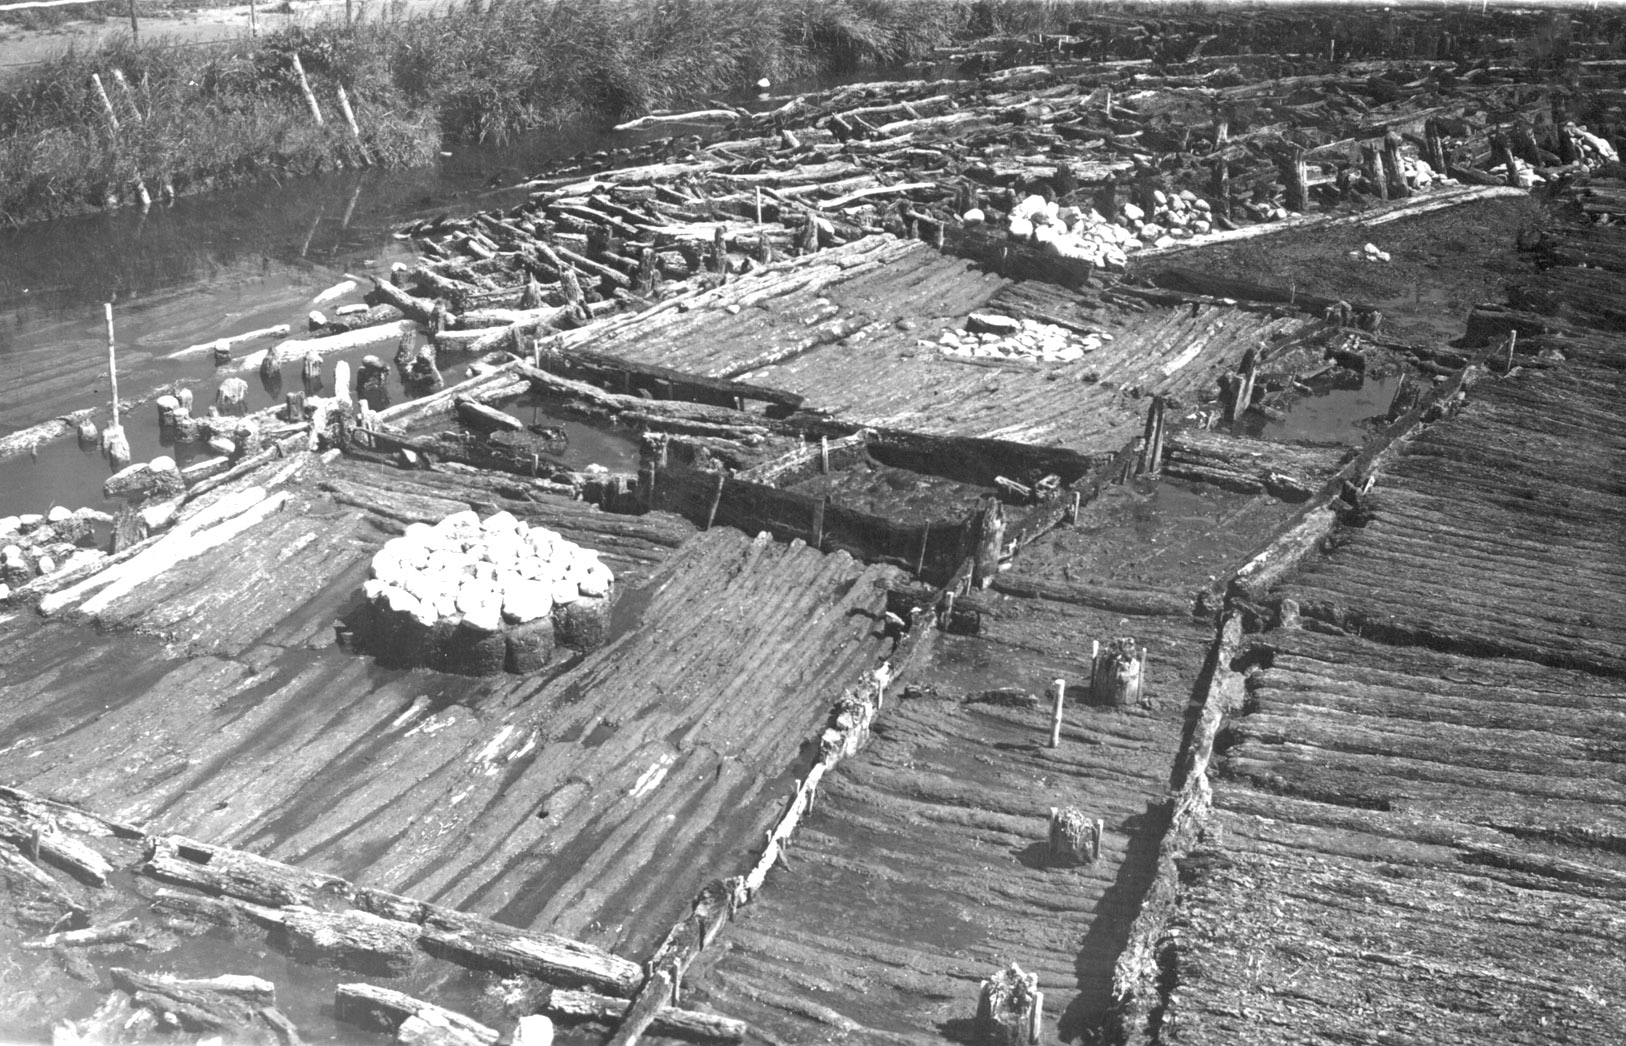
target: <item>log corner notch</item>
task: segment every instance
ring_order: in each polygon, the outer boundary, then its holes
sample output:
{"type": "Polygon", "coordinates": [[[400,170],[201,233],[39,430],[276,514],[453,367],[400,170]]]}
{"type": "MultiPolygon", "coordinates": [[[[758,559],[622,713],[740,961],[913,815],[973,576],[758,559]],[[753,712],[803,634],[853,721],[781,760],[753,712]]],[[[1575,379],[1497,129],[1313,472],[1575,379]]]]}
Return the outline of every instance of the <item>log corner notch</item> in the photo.
{"type": "Polygon", "coordinates": [[[973,1040],[981,1046],[1025,1046],[1038,1042],[1042,1023],[1043,992],[1038,990],[1038,975],[1026,973],[1014,962],[981,983],[973,1040]]]}
{"type": "Polygon", "coordinates": [[[746,884],[741,876],[727,880],[711,880],[697,897],[690,915],[673,926],[646,964],[646,978],[636,997],[624,1013],[607,1046],[634,1046],[664,1008],[680,1006],[683,973],[694,958],[714,941],[742,901],[746,884]]]}

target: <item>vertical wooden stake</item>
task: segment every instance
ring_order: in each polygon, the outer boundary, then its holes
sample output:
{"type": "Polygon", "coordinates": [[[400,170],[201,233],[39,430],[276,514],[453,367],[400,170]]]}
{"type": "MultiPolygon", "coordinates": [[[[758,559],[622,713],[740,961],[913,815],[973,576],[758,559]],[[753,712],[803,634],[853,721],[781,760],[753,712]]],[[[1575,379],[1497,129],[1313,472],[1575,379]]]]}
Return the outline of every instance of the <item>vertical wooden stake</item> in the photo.
{"type": "Polygon", "coordinates": [[[825,514],[828,501],[828,497],[822,497],[814,503],[811,531],[811,546],[817,550],[822,548],[825,514]]]}
{"type": "Polygon", "coordinates": [[[116,368],[114,329],[112,307],[110,301],[104,305],[107,330],[108,360],[111,394],[112,421],[110,428],[117,429],[121,427],[116,368]]]}
{"type": "Polygon", "coordinates": [[[1231,197],[1229,163],[1223,156],[1214,161],[1211,175],[1210,194],[1217,211],[1221,216],[1229,218],[1231,214],[1231,197]]]}
{"type": "Polygon", "coordinates": [[[1049,747],[1053,749],[1059,747],[1060,734],[1063,720],[1066,681],[1058,677],[1054,682],[1054,701],[1049,742],[1049,747]]]}
{"type": "Polygon", "coordinates": [[[1104,832],[1104,821],[1098,818],[1094,823],[1094,834],[1091,846],[1091,859],[1092,863],[1098,861],[1100,856],[1101,843],[1104,832]]]}
{"type": "Polygon", "coordinates": [[[827,436],[821,436],[821,473],[829,473],[829,448],[827,436]]]}
{"type": "Polygon", "coordinates": [[[337,84],[336,89],[337,100],[342,115],[353,138],[359,141],[361,137],[358,125],[346,91],[342,84],[337,84]]]}
{"type": "Polygon", "coordinates": [[[762,223],[762,193],[761,188],[759,185],[755,191],[755,222],[759,227],[762,223]]]}
{"type": "Polygon", "coordinates": [[[136,0],[129,0],[129,13],[132,35],[135,42],[139,42],[139,27],[137,17],[136,0]]]}
{"type": "Polygon", "coordinates": [[[1402,142],[1400,135],[1391,130],[1383,139],[1383,146],[1389,194],[1391,198],[1402,199],[1409,197],[1410,191],[1406,178],[1403,158],[1400,151],[1402,142]]]}
{"type": "Polygon", "coordinates": [[[704,530],[709,530],[713,523],[718,510],[725,482],[725,474],[719,470],[717,477],[717,482],[707,515],[704,530]]]}
{"type": "Polygon", "coordinates": [[[95,91],[101,103],[111,129],[116,132],[119,130],[119,124],[115,110],[100,78],[97,73],[91,73],[91,81],[95,91]]]}
{"type": "Polygon", "coordinates": [[[1295,146],[1288,154],[1280,158],[1278,162],[1284,187],[1284,203],[1287,209],[1295,213],[1305,213],[1309,208],[1309,200],[1307,178],[1306,150],[1300,146],[1295,146]]]}
{"type": "Polygon", "coordinates": [[[311,88],[298,53],[291,55],[291,63],[299,81],[300,87],[316,125],[320,127],[325,126],[325,122],[320,111],[315,95],[311,88]]]}
{"type": "Polygon", "coordinates": [[[928,546],[931,529],[931,525],[928,521],[923,528],[921,543],[915,568],[915,573],[918,578],[922,574],[928,546]]]}
{"type": "Polygon", "coordinates": [[[1383,156],[1377,145],[1372,142],[1365,142],[1360,145],[1360,150],[1364,175],[1371,191],[1382,200],[1388,200],[1388,186],[1383,156]]]}
{"type": "Polygon", "coordinates": [[[139,124],[143,122],[143,117],[137,105],[132,91],[121,69],[115,68],[112,71],[112,76],[121,89],[122,94],[132,113],[134,121],[139,124]]]}
{"type": "Polygon", "coordinates": [[[256,0],[249,0],[249,20],[250,36],[252,40],[257,38],[257,19],[256,0]]]}

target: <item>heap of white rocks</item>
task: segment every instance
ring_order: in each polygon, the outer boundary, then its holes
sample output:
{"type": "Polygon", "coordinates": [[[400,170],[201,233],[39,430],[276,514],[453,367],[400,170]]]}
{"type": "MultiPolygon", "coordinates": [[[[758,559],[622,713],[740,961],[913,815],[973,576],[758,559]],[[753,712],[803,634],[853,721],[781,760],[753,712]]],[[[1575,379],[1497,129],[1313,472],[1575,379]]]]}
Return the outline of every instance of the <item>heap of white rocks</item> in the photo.
{"type": "Polygon", "coordinates": [[[942,354],[978,358],[996,358],[1058,363],[1075,361],[1100,348],[1112,336],[1103,332],[1080,334],[1067,328],[1029,319],[1020,319],[992,313],[973,313],[968,317],[964,330],[944,330],[937,343],[925,342],[921,344],[939,348],[942,354]]]}
{"type": "MultiPolygon", "coordinates": [[[[1129,252],[1142,248],[1168,246],[1178,240],[1212,231],[1210,203],[1189,190],[1172,193],[1154,190],[1152,213],[1133,203],[1122,204],[1115,219],[1109,220],[1093,208],[1061,206],[1038,195],[1027,196],[1010,212],[1005,229],[1010,240],[1035,244],[1053,256],[1086,261],[1110,271],[1122,271],[1126,266],[1129,252]]],[[[985,220],[982,210],[972,210],[961,217],[969,225],[985,220]]]]}
{"type": "Polygon", "coordinates": [[[596,552],[579,546],[546,528],[528,526],[508,512],[499,512],[483,521],[471,510],[450,515],[434,525],[415,523],[376,553],[364,592],[373,610],[373,646],[389,661],[404,666],[422,666],[470,675],[536,671],[549,663],[557,646],[586,651],[602,644],[613,596],[615,577],[596,552]]]}
{"type": "Polygon", "coordinates": [[[9,600],[15,590],[36,577],[78,567],[105,558],[106,553],[92,546],[95,540],[92,523],[112,523],[112,517],[106,513],[87,508],[72,510],[57,505],[44,515],[37,513],[0,517],[0,603],[9,600]]]}

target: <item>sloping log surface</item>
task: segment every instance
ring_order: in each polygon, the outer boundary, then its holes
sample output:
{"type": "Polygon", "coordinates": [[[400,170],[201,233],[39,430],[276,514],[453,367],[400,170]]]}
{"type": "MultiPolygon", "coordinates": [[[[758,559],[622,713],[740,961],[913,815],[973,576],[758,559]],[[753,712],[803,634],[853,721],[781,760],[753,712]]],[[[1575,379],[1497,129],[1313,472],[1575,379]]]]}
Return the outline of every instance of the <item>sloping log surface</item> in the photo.
{"type": "Polygon", "coordinates": [[[690,970],[689,991],[774,1041],[809,1042],[842,1035],[854,1041],[935,1043],[969,1034],[980,979],[1011,959],[1038,973],[1047,1001],[1043,1041],[1068,1041],[1096,1022],[1107,999],[1113,960],[1134,915],[1162,829],[1160,801],[1180,735],[1180,720],[1208,640],[1208,628],[1177,618],[1131,618],[1048,601],[994,596],[998,617],[985,617],[981,637],[940,634],[911,694],[884,710],[868,747],[824,780],[821,795],[773,885],[690,970]],[[1090,707],[1085,696],[1091,640],[1121,633],[1139,636],[1153,649],[1148,694],[1157,698],[1154,710],[1126,712],[1090,707]],[[1101,859],[1094,864],[1042,867],[1050,806],[1076,804],[1107,824],[1101,859]],[[1061,748],[1047,749],[1050,701],[1041,697],[1037,707],[966,702],[959,695],[1007,686],[1041,694],[1056,676],[1071,682],[1061,748]]]}
{"type": "Polygon", "coordinates": [[[1297,600],[1306,617],[1375,638],[1488,656],[1510,656],[1611,674],[1626,672],[1626,604],[1617,597],[1626,581],[1626,492],[1620,485],[1626,450],[1616,417],[1624,383],[1621,371],[1571,360],[1571,365],[1480,382],[1455,420],[1433,426],[1408,443],[1371,496],[1371,521],[1342,531],[1338,552],[1314,562],[1280,594],[1297,600]]]}
{"type": "Polygon", "coordinates": [[[1621,817],[1619,755],[1626,743],[1620,681],[1513,660],[1486,660],[1343,637],[1279,631],[1263,637],[1272,663],[1249,678],[1246,712],[1232,723],[1206,843],[1191,854],[1166,964],[1176,975],[1160,1041],[1302,1042],[1299,1030],[1312,1027],[1323,1042],[1356,1040],[1379,1027],[1415,1043],[1485,1039],[1523,1043],[1613,1039],[1621,1028],[1626,971],[1618,947],[1626,894],[1626,821],[1621,817]]]}
{"type": "Polygon", "coordinates": [[[405,473],[341,459],[324,467],[311,458],[300,472],[289,505],[240,537],[179,565],[95,612],[94,623],[103,628],[131,628],[162,637],[189,650],[239,656],[259,642],[286,648],[331,646],[335,621],[346,611],[366,576],[372,554],[410,522],[434,522],[453,512],[474,508],[484,517],[502,507],[536,525],[548,527],[585,546],[598,549],[616,574],[631,582],[641,578],[693,529],[673,516],[634,518],[606,514],[587,504],[551,497],[530,498],[527,481],[462,473],[405,473]]]}
{"type": "Polygon", "coordinates": [[[635,955],[647,949],[709,877],[734,871],[776,812],[779,782],[797,769],[798,750],[819,731],[834,695],[884,647],[878,623],[889,571],[720,529],[693,538],[649,580],[624,590],[610,641],[598,653],[543,677],[482,681],[385,670],[364,655],[259,644],[237,659],[214,654],[182,660],[146,636],[109,635],[53,621],[0,637],[7,672],[1,689],[12,716],[0,744],[0,775],[34,789],[142,821],[161,831],[247,848],[290,863],[635,955]]]}
{"type": "MultiPolygon", "coordinates": [[[[943,356],[934,338],[1008,286],[918,242],[867,239],[698,296],[689,310],[667,310],[584,333],[595,352],[790,390],[804,397],[804,408],[827,412],[844,421],[947,435],[990,437],[1060,446],[1086,453],[1115,452],[1139,431],[1145,411],[1144,397],[1156,392],[1192,404],[1251,348],[1315,336],[1318,322],[1213,306],[1123,313],[1113,309],[1091,328],[1114,336],[1076,362],[1044,365],[943,356]]],[[[1043,318],[1052,313],[1050,298],[1016,296],[1001,311],[1013,316],[1043,318]]]]}

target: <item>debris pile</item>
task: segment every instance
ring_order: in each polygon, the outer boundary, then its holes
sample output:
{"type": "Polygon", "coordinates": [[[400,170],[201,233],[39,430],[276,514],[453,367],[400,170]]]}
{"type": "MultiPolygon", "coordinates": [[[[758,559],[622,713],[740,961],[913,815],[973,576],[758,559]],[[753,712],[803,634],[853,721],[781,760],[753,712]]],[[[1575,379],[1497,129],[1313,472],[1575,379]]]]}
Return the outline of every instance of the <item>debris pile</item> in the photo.
{"type": "Polygon", "coordinates": [[[0,518],[0,602],[9,599],[13,590],[36,577],[79,566],[105,557],[106,553],[95,547],[94,523],[111,524],[112,516],[87,508],[72,510],[57,505],[46,514],[35,513],[0,518]]]}
{"type": "Polygon", "coordinates": [[[536,671],[549,663],[557,645],[586,652],[603,642],[615,579],[596,552],[574,544],[550,529],[529,527],[508,512],[498,512],[482,522],[473,511],[450,515],[434,525],[414,523],[375,554],[364,592],[373,613],[371,642],[379,654],[403,666],[423,666],[470,675],[536,671]]]}

